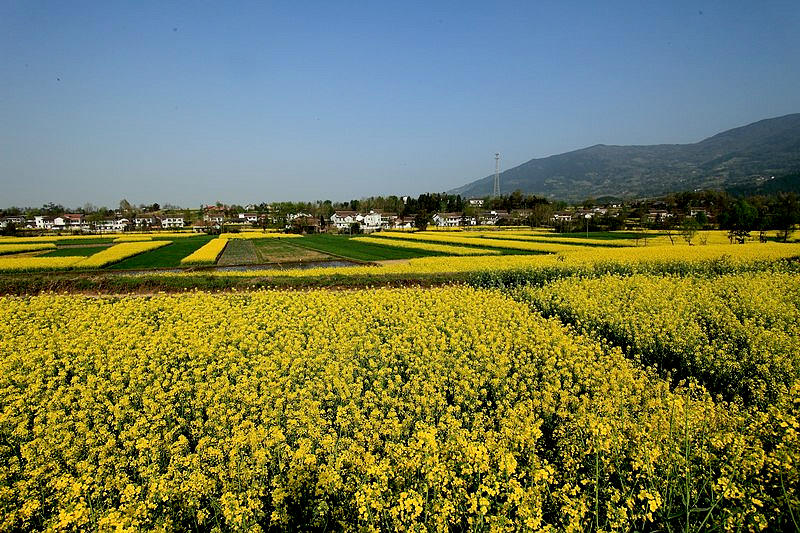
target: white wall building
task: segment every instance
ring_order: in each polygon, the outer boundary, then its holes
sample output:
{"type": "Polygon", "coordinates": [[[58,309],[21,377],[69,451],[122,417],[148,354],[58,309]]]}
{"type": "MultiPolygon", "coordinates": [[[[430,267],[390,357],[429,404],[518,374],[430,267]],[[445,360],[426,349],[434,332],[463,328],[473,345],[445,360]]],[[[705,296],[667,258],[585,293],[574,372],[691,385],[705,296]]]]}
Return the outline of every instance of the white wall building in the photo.
{"type": "Polygon", "coordinates": [[[357,219],[360,215],[355,211],[335,211],[330,220],[332,225],[333,225],[340,230],[349,229],[353,223],[361,221],[357,219]]]}
{"type": "Polygon", "coordinates": [[[52,229],[54,224],[53,218],[48,216],[42,216],[38,215],[34,217],[35,227],[38,229],[52,229]]]}
{"type": "Polygon", "coordinates": [[[457,227],[461,225],[462,221],[463,213],[452,212],[450,213],[437,213],[433,215],[433,220],[434,224],[440,227],[457,227]]]}
{"type": "Polygon", "coordinates": [[[169,215],[161,218],[161,223],[163,228],[184,228],[184,216],[169,215]]]}
{"type": "Polygon", "coordinates": [[[251,224],[257,224],[259,216],[258,213],[248,212],[244,213],[240,213],[238,216],[239,219],[251,224]]]}

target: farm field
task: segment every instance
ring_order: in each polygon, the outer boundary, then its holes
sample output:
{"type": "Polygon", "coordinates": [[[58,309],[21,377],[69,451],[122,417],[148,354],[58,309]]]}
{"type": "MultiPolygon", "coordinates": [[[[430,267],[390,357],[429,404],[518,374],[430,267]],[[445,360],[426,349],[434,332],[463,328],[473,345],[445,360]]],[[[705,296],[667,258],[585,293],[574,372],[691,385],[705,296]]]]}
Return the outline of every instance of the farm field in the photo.
{"type": "Polygon", "coordinates": [[[0,275],[0,398],[0,531],[41,529],[218,530],[544,530],[781,531],[794,529],[800,504],[800,243],[729,243],[715,233],[706,245],[668,244],[652,236],[645,248],[625,238],[594,240],[517,229],[509,231],[382,233],[367,237],[311,236],[192,236],[90,245],[61,241],[14,248],[0,259],[9,268],[61,268],[71,272],[0,275]],[[118,269],[191,264],[249,264],[274,267],[229,271],[207,269],[125,274],[118,269]],[[341,255],[370,264],[321,268],[281,268],[287,261],[328,259],[341,255]],[[117,273],[81,273],[88,262],[117,273]]]}
{"type": "Polygon", "coordinates": [[[110,266],[109,269],[140,269],[177,267],[181,266],[181,260],[201,247],[215,237],[202,235],[182,238],[173,240],[170,245],[130,258],[110,266]]]}
{"type": "Polygon", "coordinates": [[[92,255],[103,249],[111,246],[111,244],[93,244],[89,245],[79,244],[80,245],[58,246],[54,249],[38,255],[38,257],[57,257],[80,256],[87,256],[92,255]]]}
{"type": "MultiPolygon", "coordinates": [[[[492,290],[455,286],[432,289],[376,289],[352,291],[256,291],[101,298],[54,294],[0,299],[1,510],[0,529],[92,528],[171,529],[297,529],[336,524],[335,529],[494,529],[665,529],[694,531],[704,528],[786,530],[798,505],[800,387],[795,373],[783,374],[768,403],[727,403],[702,387],[705,380],[672,382],[620,347],[542,316],[527,298],[492,290]]],[[[757,298],[765,287],[756,275],[754,283],[741,285],[741,306],[765,312],[782,302],[775,315],[800,308],[797,291],[757,298]]],[[[780,323],[765,324],[796,339],[796,312],[780,323]]],[[[785,274],[783,281],[800,287],[796,274],[785,274]]],[[[739,280],[721,279],[722,293],[739,280]]],[[[692,278],[698,286],[717,282],[692,278]]],[[[782,357],[799,357],[786,349],[782,357]]]]}
{"type": "Polygon", "coordinates": [[[303,261],[323,261],[333,259],[330,255],[293,245],[284,239],[230,239],[225,249],[217,264],[221,266],[232,265],[278,263],[285,263],[303,261]]]}
{"type": "Polygon", "coordinates": [[[342,236],[322,235],[311,235],[291,241],[294,244],[312,250],[359,261],[370,261],[413,258],[439,255],[443,255],[438,252],[415,249],[409,249],[393,247],[388,242],[386,246],[376,244],[361,242],[353,238],[342,236]]]}

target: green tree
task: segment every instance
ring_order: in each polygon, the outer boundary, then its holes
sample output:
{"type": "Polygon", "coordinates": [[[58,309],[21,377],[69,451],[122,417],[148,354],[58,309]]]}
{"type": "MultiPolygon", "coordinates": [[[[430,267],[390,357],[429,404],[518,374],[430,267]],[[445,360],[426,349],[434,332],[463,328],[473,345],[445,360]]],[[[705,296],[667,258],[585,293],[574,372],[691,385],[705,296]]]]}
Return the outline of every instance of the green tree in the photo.
{"type": "Polygon", "coordinates": [[[683,221],[681,225],[681,235],[688,245],[692,246],[692,241],[695,237],[699,229],[699,225],[696,219],[690,217],[686,217],[683,221]]]}
{"type": "Polygon", "coordinates": [[[430,218],[426,210],[423,209],[415,215],[414,220],[414,225],[418,230],[424,231],[427,227],[430,222],[430,218]]]}
{"type": "Polygon", "coordinates": [[[794,227],[800,220],[800,202],[796,193],[790,192],[777,195],[774,207],[774,213],[772,219],[773,225],[778,231],[778,237],[784,242],[786,242],[794,227]]]}
{"type": "Polygon", "coordinates": [[[720,214],[720,228],[729,230],[729,237],[731,241],[735,240],[742,245],[755,228],[759,217],[759,213],[757,209],[745,199],[741,198],[729,205],[727,209],[720,214]]]}

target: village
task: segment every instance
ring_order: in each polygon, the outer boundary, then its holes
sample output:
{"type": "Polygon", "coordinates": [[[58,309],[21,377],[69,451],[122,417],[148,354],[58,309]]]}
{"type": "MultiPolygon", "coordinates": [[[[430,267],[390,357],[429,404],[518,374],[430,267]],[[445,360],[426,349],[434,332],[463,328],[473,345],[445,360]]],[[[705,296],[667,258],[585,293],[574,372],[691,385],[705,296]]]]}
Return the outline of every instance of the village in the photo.
{"type": "Polygon", "coordinates": [[[470,198],[462,202],[460,198],[454,205],[463,206],[462,210],[429,212],[423,208],[408,206],[408,197],[402,197],[398,212],[374,208],[359,208],[359,201],[345,202],[341,207],[357,207],[337,210],[331,202],[266,204],[241,206],[218,203],[193,210],[177,208],[153,209],[157,204],[135,208],[123,200],[119,209],[88,212],[82,209],[75,212],[52,213],[54,203],[39,209],[8,209],[0,219],[0,229],[8,234],[15,230],[27,233],[48,232],[89,234],[134,231],[190,231],[208,234],[257,228],[299,233],[370,233],[382,230],[410,230],[431,227],[445,228],[499,226],[550,226],[564,232],[592,229],[629,229],[642,226],[661,227],[689,217],[707,225],[714,217],[712,210],[705,207],[679,207],[662,201],[594,204],[588,202],[572,206],[541,201],[529,207],[523,202],[513,202],[513,194],[505,197],[470,198]]]}

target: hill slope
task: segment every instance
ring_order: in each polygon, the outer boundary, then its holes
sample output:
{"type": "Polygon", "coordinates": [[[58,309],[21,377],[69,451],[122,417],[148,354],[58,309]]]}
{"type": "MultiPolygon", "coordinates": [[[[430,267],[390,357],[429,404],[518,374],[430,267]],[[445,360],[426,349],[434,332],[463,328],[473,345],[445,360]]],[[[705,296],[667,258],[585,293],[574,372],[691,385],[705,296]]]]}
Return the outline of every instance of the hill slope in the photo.
{"type": "MultiPolygon", "coordinates": [[[[800,113],[765,120],[723,132],[696,143],[635,146],[598,145],[544,158],[534,159],[500,173],[501,192],[507,193],[519,189],[525,192],[568,201],[579,201],[591,196],[643,197],[699,188],[728,188],[748,185],[763,176],[779,175],[800,171],[800,113]]],[[[465,196],[485,196],[492,192],[493,177],[491,175],[450,191],[465,196]]]]}

